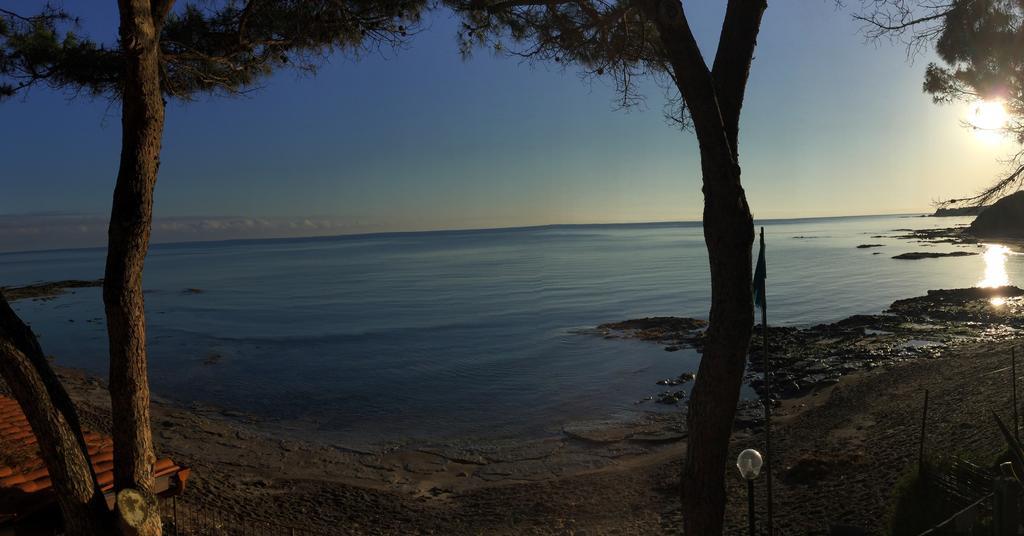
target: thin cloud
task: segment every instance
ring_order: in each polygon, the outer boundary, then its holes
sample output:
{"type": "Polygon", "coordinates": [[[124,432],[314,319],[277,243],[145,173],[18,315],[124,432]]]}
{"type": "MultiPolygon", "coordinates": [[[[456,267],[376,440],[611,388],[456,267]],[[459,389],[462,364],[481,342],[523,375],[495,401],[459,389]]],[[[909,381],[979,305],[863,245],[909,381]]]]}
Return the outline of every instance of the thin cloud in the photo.
{"type": "MultiPolygon", "coordinates": [[[[381,225],[335,218],[309,217],[284,218],[211,217],[175,217],[156,219],[153,224],[152,243],[265,238],[279,238],[361,233],[387,230],[381,225]]],[[[0,214],[0,251],[7,252],[50,249],[101,247],[106,244],[107,219],[103,216],[86,214],[37,213],[33,214],[0,214]]]]}

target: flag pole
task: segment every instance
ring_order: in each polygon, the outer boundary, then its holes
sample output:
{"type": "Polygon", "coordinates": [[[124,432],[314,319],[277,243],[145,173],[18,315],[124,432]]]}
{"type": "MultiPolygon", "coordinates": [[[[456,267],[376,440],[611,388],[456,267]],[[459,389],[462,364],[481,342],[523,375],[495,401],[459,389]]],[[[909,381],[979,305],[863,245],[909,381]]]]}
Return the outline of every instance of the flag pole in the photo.
{"type": "MultiPolygon", "coordinates": [[[[764,378],[763,382],[765,395],[763,400],[765,429],[765,461],[766,483],[766,497],[768,536],[774,536],[772,489],[771,418],[771,385],[769,369],[769,358],[768,335],[766,290],[761,297],[762,327],[763,369],[764,378]]],[[[764,236],[764,228],[760,227],[760,244],[762,255],[765,249],[764,236]]]]}

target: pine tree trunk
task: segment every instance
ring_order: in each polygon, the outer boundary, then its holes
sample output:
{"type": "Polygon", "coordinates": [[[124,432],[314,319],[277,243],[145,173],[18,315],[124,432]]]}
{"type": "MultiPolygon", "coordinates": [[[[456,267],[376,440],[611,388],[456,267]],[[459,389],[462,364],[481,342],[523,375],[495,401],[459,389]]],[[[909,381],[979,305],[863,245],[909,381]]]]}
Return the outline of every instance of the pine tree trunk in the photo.
{"type": "Polygon", "coordinates": [[[0,374],[24,413],[37,440],[41,456],[47,467],[56,499],[64,520],[65,533],[69,535],[98,536],[111,534],[112,519],[90,465],[84,440],[73,405],[50,366],[30,329],[21,322],[4,298],[0,294],[0,374]]]}
{"type": "MultiPolygon", "coordinates": [[[[126,57],[126,72],[122,106],[122,149],[108,232],[108,248],[103,293],[107,322],[110,356],[109,384],[112,406],[115,487],[119,490],[134,489],[148,497],[153,495],[154,485],[152,467],[155,460],[152,443],[146,343],[146,327],[142,282],[143,267],[150,237],[154,188],[156,183],[164,122],[164,106],[160,85],[158,29],[150,1],[141,0],[120,0],[120,42],[126,57]]],[[[161,534],[158,523],[139,534],[161,534]]]]}
{"type": "Polygon", "coordinates": [[[691,394],[688,417],[689,437],[682,483],[685,533],[689,535],[713,535],[722,533],[725,503],[725,475],[730,438],[753,326],[753,304],[751,288],[751,252],[754,235],[752,219],[739,178],[739,167],[731,164],[719,165],[713,156],[702,155],[705,191],[704,234],[709,255],[712,286],[712,295],[709,327],[705,336],[703,355],[691,394]]]}
{"type": "Polygon", "coordinates": [[[703,355],[688,407],[688,448],[681,481],[684,531],[689,536],[709,536],[722,534],[726,499],[724,483],[729,443],[753,326],[753,312],[751,251],[754,237],[753,222],[740,180],[738,141],[740,111],[762,17],[767,5],[765,0],[729,0],[713,68],[709,70],[690,28],[680,0],[649,0],[644,8],[657,27],[664,52],[674,74],[673,78],[684,100],[700,146],[703,188],[705,203],[703,225],[710,266],[712,293],[709,327],[705,335],[703,355]]]}

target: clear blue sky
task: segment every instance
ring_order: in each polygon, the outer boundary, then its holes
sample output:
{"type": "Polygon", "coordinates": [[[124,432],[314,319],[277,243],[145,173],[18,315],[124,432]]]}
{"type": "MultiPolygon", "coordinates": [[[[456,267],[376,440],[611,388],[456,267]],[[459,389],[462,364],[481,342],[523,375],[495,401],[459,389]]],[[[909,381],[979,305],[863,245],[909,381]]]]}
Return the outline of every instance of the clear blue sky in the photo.
{"type": "MultiPolygon", "coordinates": [[[[646,83],[647,107],[626,112],[614,110],[616,95],[609,82],[583,83],[574,71],[547,65],[529,65],[481,50],[465,62],[456,51],[456,20],[444,11],[431,16],[409,49],[354,61],[336,56],[314,78],[283,71],[267,81],[263,89],[243,99],[208,98],[168,107],[162,167],[156,193],[156,241],[597,222],[627,222],[699,219],[702,205],[696,140],[664,122],[662,89],[646,83]]],[[[766,13],[743,112],[740,147],[744,181],[754,215],[761,218],[927,211],[933,200],[973,192],[995,176],[1010,145],[985,142],[959,126],[967,106],[935,106],[920,89],[927,57],[909,63],[901,46],[865,44],[849,12],[837,10],[831,0],[773,0],[766,13]]],[[[0,250],[101,244],[120,150],[118,105],[39,90],[0,105],[0,250]]],[[[725,1],[684,1],[705,56],[713,55],[725,1]]],[[[116,2],[90,3],[81,13],[85,31],[108,42],[116,31],[116,2]]],[[[25,2],[0,1],[0,6],[25,10],[25,2]]]]}

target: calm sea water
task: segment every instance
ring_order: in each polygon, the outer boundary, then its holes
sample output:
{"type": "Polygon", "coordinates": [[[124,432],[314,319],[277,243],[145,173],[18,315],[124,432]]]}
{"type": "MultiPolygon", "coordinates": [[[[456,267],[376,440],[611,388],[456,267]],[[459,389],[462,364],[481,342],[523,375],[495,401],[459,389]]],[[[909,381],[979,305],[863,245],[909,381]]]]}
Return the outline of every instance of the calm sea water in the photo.
{"type": "MultiPolygon", "coordinates": [[[[618,418],[657,407],[633,402],[659,391],[656,380],[696,369],[698,357],[693,351],[666,352],[656,345],[573,334],[575,329],[641,316],[674,315],[706,318],[709,302],[707,259],[700,224],[664,224],[560,226],[522,229],[415,233],[327,238],[156,245],[148,257],[145,279],[152,381],[156,394],[183,401],[195,400],[294,424],[298,429],[341,441],[376,441],[415,437],[481,436],[492,437],[544,433],[572,420],[618,418]]],[[[923,246],[900,240],[870,237],[900,228],[946,227],[970,219],[885,216],[765,221],[768,249],[768,295],[772,324],[803,325],[836,320],[852,314],[879,312],[895,299],[923,294],[928,289],[972,286],[991,275],[1024,284],[1024,258],[1013,254],[902,261],[890,257],[907,251],[953,251],[954,245],[923,246]],[[861,243],[882,243],[884,248],[856,249],[861,243]]],[[[19,301],[15,308],[36,330],[47,353],[55,355],[58,363],[105,374],[106,346],[99,289],[83,289],[48,302],[19,301]]],[[[103,251],[97,249],[0,254],[0,281],[5,285],[102,276],[103,251]]]]}

